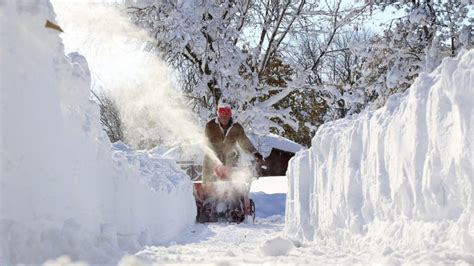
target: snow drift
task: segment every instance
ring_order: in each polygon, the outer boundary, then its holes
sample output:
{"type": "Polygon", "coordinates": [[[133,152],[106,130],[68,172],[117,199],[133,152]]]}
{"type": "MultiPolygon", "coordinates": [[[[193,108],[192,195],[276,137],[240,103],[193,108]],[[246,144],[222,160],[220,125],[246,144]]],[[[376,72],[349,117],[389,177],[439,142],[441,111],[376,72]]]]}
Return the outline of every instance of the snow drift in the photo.
{"type": "Polygon", "coordinates": [[[447,58],[432,74],[422,73],[405,95],[392,95],[385,107],[375,111],[366,112],[356,117],[343,119],[321,127],[312,141],[312,148],[299,153],[292,160],[289,167],[289,190],[287,195],[286,232],[289,237],[303,244],[316,241],[322,245],[337,245],[341,248],[360,251],[375,250],[381,254],[395,258],[402,252],[422,253],[426,255],[412,258],[414,262],[429,261],[434,262],[448,258],[454,262],[459,261],[474,263],[474,177],[473,173],[474,129],[474,51],[470,50],[454,58],[447,58]]]}
{"type": "Polygon", "coordinates": [[[37,263],[66,254],[74,260],[84,260],[94,263],[109,263],[120,257],[123,252],[131,252],[142,245],[162,243],[174,238],[195,221],[195,207],[191,184],[188,177],[172,162],[151,157],[146,153],[135,151],[120,143],[115,144],[112,151],[107,138],[99,127],[98,108],[89,99],[90,76],[86,60],[76,53],[65,57],[58,30],[45,27],[46,20],[54,21],[55,15],[48,1],[24,1],[6,0],[0,6],[0,21],[2,25],[2,43],[0,47],[1,69],[1,110],[2,132],[0,145],[1,159],[0,216],[0,264],[37,263]]]}

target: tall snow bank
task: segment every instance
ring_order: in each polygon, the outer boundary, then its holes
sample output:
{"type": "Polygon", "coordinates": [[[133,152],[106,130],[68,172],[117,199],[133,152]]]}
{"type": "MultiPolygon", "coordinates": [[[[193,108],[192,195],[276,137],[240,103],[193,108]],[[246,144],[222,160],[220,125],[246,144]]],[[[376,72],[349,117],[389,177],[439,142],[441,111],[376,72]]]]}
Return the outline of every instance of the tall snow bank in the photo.
{"type": "Polygon", "coordinates": [[[66,57],[59,36],[59,31],[45,27],[46,20],[54,21],[54,11],[47,0],[23,1],[7,0],[0,3],[0,20],[2,27],[2,43],[0,47],[1,69],[1,137],[0,147],[1,157],[0,202],[0,265],[23,263],[37,264],[64,254],[75,260],[83,260],[94,263],[112,263],[124,252],[130,252],[142,245],[155,244],[172,240],[194,222],[195,208],[191,184],[188,177],[171,162],[151,158],[148,154],[138,152],[118,143],[111,150],[110,143],[98,124],[98,110],[94,103],[88,100],[90,77],[85,59],[76,53],[66,57]]]}
{"type": "Polygon", "coordinates": [[[321,127],[312,141],[312,148],[297,154],[290,164],[288,173],[289,179],[286,211],[286,234],[301,243],[316,241],[322,245],[336,244],[341,248],[378,251],[385,256],[402,252],[425,252],[430,255],[419,260],[437,261],[446,258],[474,263],[474,174],[474,50],[460,54],[457,58],[446,58],[439,68],[430,74],[422,73],[406,94],[392,96],[386,106],[378,110],[364,113],[354,118],[343,119],[321,127]]]}

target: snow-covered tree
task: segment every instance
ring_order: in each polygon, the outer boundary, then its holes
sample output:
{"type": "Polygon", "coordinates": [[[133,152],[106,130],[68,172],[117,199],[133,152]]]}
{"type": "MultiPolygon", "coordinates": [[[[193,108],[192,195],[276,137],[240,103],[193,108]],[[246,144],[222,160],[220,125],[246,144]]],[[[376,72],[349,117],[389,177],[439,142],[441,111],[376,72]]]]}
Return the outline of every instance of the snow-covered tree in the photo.
{"type": "Polygon", "coordinates": [[[369,41],[353,47],[353,52],[361,55],[363,63],[359,71],[361,76],[352,87],[351,90],[367,96],[367,100],[374,103],[373,107],[378,107],[384,104],[387,98],[394,93],[405,91],[412,83],[420,71],[432,71],[441,61],[445,56],[455,56],[463,48],[468,49],[473,47],[472,29],[473,17],[469,18],[469,11],[472,15],[472,5],[467,1],[450,0],[444,1],[422,0],[393,0],[389,1],[367,1],[373,9],[384,9],[390,6],[404,11],[405,15],[391,20],[386,24],[382,34],[373,36],[369,41]]]}
{"type": "Polygon", "coordinates": [[[285,40],[294,28],[304,8],[306,1],[258,1],[179,1],[157,0],[153,6],[132,9],[135,22],[151,30],[157,41],[158,50],[166,60],[180,72],[184,86],[184,93],[191,98],[195,109],[204,119],[212,114],[221,98],[229,100],[232,105],[241,112],[242,119],[250,126],[269,124],[261,122],[274,116],[280,116],[289,119],[289,114],[275,110],[270,103],[261,102],[265,95],[277,91],[285,95],[290,91],[274,87],[268,81],[272,61],[285,44],[285,40]],[[258,33],[259,37],[251,36],[258,33]]]}
{"type": "Polygon", "coordinates": [[[258,0],[235,1],[231,0],[209,0],[195,1],[173,0],[156,0],[153,5],[140,8],[131,8],[132,20],[150,31],[156,40],[156,48],[160,55],[179,72],[182,86],[182,92],[190,99],[189,103],[203,120],[212,116],[219,100],[226,99],[237,109],[239,118],[245,126],[256,131],[267,132],[271,130],[307,145],[312,135],[321,123],[359,112],[368,105],[380,107],[391,94],[406,90],[421,70],[432,70],[446,56],[455,55],[460,49],[472,47],[472,21],[468,16],[470,8],[468,1],[396,0],[383,1],[367,0],[355,6],[344,5],[345,1],[290,0],[286,1],[258,0]],[[390,6],[403,11],[407,14],[382,25],[382,34],[369,33],[361,24],[364,18],[369,18],[376,10],[383,10],[390,6]]]}
{"type": "MultiPolygon", "coordinates": [[[[232,105],[240,111],[239,118],[248,127],[267,132],[270,128],[281,133],[291,128],[294,132],[299,132],[299,127],[309,121],[302,119],[297,109],[304,103],[295,99],[317,99],[311,95],[315,89],[310,87],[312,78],[295,58],[295,50],[299,50],[299,43],[308,36],[321,41],[325,45],[319,57],[331,54],[330,44],[338,32],[362,13],[363,8],[341,8],[342,0],[337,1],[333,4],[302,0],[274,1],[270,0],[238,1],[225,0],[181,1],[158,0],[149,7],[131,9],[133,20],[138,24],[150,30],[156,39],[156,47],[166,61],[176,68],[181,74],[184,93],[190,98],[194,108],[202,117],[207,118],[213,113],[218,102],[222,98],[230,100],[232,105]]],[[[318,58],[312,57],[314,61],[308,70],[318,75],[318,58]]]]}
{"type": "Polygon", "coordinates": [[[291,85],[300,88],[283,100],[282,106],[290,107],[297,122],[297,127],[285,127],[285,131],[279,133],[303,144],[309,146],[313,135],[319,126],[326,121],[341,117],[345,109],[342,91],[346,87],[347,79],[354,79],[355,75],[351,70],[358,57],[350,51],[349,46],[355,41],[363,39],[363,35],[353,29],[358,28],[364,17],[367,9],[367,5],[352,6],[344,5],[344,1],[332,1],[319,5],[319,11],[313,14],[307,28],[295,35],[294,46],[286,51],[286,57],[295,70],[296,76],[291,85]],[[347,77],[342,77],[345,72],[347,77]]]}

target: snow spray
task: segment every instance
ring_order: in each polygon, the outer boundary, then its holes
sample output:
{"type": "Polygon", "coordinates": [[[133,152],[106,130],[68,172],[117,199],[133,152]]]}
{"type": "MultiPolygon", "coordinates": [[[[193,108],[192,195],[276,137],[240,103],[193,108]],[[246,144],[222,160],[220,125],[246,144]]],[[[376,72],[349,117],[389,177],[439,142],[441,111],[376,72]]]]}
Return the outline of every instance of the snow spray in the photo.
{"type": "Polygon", "coordinates": [[[63,38],[66,51],[78,51],[85,56],[90,66],[92,78],[92,89],[97,92],[104,91],[116,102],[120,112],[127,143],[137,148],[142,140],[159,140],[160,144],[171,146],[177,143],[197,145],[215,162],[219,164],[219,159],[210,148],[205,149],[203,132],[203,128],[197,125],[197,118],[186,105],[177,87],[173,73],[167,65],[160,60],[153,46],[154,41],[150,37],[147,31],[138,27],[129,21],[125,7],[115,4],[84,1],[58,1],[53,1],[55,9],[60,9],[58,20],[65,32],[71,31],[75,34],[64,34],[63,38]]]}
{"type": "Polygon", "coordinates": [[[152,47],[148,32],[137,27],[127,19],[126,8],[122,6],[87,1],[83,3],[77,2],[73,5],[60,1],[54,6],[68,11],[61,10],[60,14],[68,14],[68,18],[58,20],[65,31],[73,30],[75,34],[66,34],[65,45],[67,50],[74,49],[85,55],[91,70],[93,83],[91,88],[100,94],[104,92],[115,101],[119,110],[124,128],[126,142],[137,148],[142,140],[156,140],[165,144],[172,144],[176,142],[188,142],[195,143],[199,140],[201,131],[193,122],[193,114],[185,108],[179,92],[172,83],[172,72],[158,57],[152,47]],[[80,47],[68,47],[68,43],[81,43],[80,47]],[[75,38],[74,41],[67,38],[75,38]]]}

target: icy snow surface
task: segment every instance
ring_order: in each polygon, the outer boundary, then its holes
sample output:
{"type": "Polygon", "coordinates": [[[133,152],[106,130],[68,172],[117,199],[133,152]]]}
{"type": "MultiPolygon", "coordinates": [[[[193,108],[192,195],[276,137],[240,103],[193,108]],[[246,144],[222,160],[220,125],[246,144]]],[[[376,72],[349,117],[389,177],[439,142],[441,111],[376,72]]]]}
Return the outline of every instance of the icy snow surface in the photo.
{"type": "Polygon", "coordinates": [[[303,245],[314,246],[324,246],[327,250],[336,247],[351,253],[382,258],[382,262],[391,263],[409,262],[414,263],[474,263],[474,174],[474,50],[463,53],[456,58],[447,58],[432,74],[422,73],[406,94],[392,96],[384,108],[322,126],[312,140],[312,148],[297,154],[292,160],[288,171],[289,179],[289,188],[287,196],[286,229],[287,236],[303,245]]]}
{"type": "Polygon", "coordinates": [[[90,74],[86,60],[76,53],[65,57],[58,31],[45,27],[46,20],[55,21],[55,15],[49,2],[29,0],[23,1],[7,0],[0,3],[0,21],[2,25],[2,43],[0,47],[1,69],[1,134],[0,150],[1,154],[0,205],[0,266],[19,263],[38,264],[61,255],[67,255],[73,260],[82,260],[92,263],[112,263],[128,252],[133,252],[144,245],[161,243],[173,239],[194,223],[195,207],[190,179],[172,162],[150,158],[148,154],[135,151],[118,142],[111,151],[110,143],[100,127],[97,106],[89,100],[90,74]]]}

